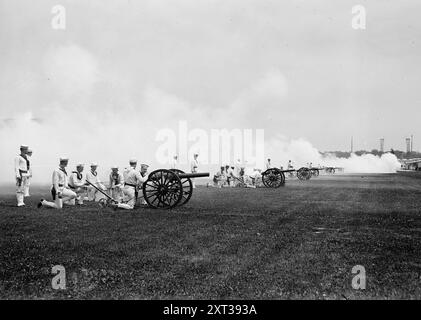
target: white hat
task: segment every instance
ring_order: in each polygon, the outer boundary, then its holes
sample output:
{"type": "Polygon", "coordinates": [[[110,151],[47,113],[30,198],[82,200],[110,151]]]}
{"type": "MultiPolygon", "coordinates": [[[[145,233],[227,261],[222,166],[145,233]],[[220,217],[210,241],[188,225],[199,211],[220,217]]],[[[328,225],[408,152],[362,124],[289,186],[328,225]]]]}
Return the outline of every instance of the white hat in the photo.
{"type": "Polygon", "coordinates": [[[150,166],[146,164],[141,164],[141,167],[145,167],[148,168],[150,166]]]}
{"type": "Polygon", "coordinates": [[[98,165],[98,164],[94,162],[93,163],[92,162],[90,166],[93,167],[95,166],[96,168],[98,165]]]}
{"type": "Polygon", "coordinates": [[[20,149],[28,149],[29,148],[28,145],[22,145],[21,144],[20,149]]]}
{"type": "Polygon", "coordinates": [[[60,156],[60,162],[68,162],[69,160],[70,159],[66,156],[62,156],[61,158],[60,156]]]}
{"type": "Polygon", "coordinates": [[[110,169],[116,169],[120,168],[116,165],[114,165],[110,167],[112,168],[110,169]]]}
{"type": "Polygon", "coordinates": [[[129,163],[131,164],[135,164],[136,163],[137,165],[137,160],[133,158],[131,159],[130,159],[129,163]]]}
{"type": "Polygon", "coordinates": [[[78,167],[84,167],[84,164],[83,163],[79,163],[75,166],[78,167]]]}

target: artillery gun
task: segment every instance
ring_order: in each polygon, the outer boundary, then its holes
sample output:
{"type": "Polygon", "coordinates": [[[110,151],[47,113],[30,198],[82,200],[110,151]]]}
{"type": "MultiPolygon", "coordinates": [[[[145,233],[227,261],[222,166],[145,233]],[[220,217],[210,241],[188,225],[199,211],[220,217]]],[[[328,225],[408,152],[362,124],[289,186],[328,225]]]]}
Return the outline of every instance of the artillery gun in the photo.
{"type": "Polygon", "coordinates": [[[294,169],[283,170],[276,168],[270,168],[262,173],[262,181],[264,185],[269,188],[278,188],[285,185],[285,173],[290,173],[295,172],[298,179],[302,181],[309,180],[313,176],[319,176],[319,172],[320,168],[312,168],[302,167],[298,170],[294,169]]]}
{"type": "Polygon", "coordinates": [[[191,198],[193,191],[193,184],[191,180],[194,178],[209,177],[210,173],[186,173],[177,169],[159,169],[150,173],[142,188],[144,199],[150,208],[156,208],[169,209],[186,204],[191,198]]]}
{"type": "Polygon", "coordinates": [[[324,169],[326,172],[327,173],[335,174],[336,170],[340,171],[344,169],[343,168],[335,167],[325,167],[324,169]]]}
{"type": "MultiPolygon", "coordinates": [[[[209,177],[209,173],[184,173],[183,171],[176,169],[169,170],[165,169],[159,169],[150,173],[146,181],[144,182],[142,187],[143,197],[149,207],[156,208],[169,209],[186,204],[191,198],[193,191],[193,184],[191,180],[192,178],[209,177]]],[[[111,203],[118,203],[118,201],[102,190],[88,181],[86,182],[106,197],[100,201],[100,205],[104,207],[111,203]]]]}
{"type": "Polygon", "coordinates": [[[278,188],[285,185],[285,173],[288,172],[293,172],[297,171],[294,169],[287,170],[283,170],[276,168],[270,168],[268,169],[262,173],[262,181],[265,187],[272,188],[278,188]]]}

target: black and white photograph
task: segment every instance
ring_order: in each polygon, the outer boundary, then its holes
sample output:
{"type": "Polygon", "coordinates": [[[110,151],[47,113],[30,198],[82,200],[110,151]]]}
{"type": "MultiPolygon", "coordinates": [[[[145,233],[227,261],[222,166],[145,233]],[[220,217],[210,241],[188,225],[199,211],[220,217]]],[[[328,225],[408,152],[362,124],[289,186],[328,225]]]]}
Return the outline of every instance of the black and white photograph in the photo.
{"type": "Polygon", "coordinates": [[[421,2],[417,0],[313,0],[0,0],[0,300],[122,300],[160,302],[153,318],[166,319],[197,318],[228,315],[252,318],[265,312],[258,301],[302,300],[421,300],[421,2]]]}

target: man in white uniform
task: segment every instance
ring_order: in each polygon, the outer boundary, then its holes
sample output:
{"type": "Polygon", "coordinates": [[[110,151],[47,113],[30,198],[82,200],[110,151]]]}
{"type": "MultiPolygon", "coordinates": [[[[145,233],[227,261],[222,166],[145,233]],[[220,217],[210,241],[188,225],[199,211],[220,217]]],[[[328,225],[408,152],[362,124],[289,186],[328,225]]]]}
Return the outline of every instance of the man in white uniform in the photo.
{"type": "Polygon", "coordinates": [[[70,176],[68,184],[70,189],[72,189],[77,195],[77,196],[76,200],[78,205],[83,205],[83,201],[86,199],[87,201],[87,196],[86,198],[87,193],[86,178],[84,173],[83,172],[84,168],[84,164],[80,163],[76,166],[76,171],[73,171],[70,176]]]}
{"type": "MultiPolygon", "coordinates": [[[[148,176],[148,171],[149,165],[145,164],[141,164],[141,168],[140,173],[143,180],[143,181],[139,188],[139,192],[140,192],[143,186],[143,182],[145,182],[147,180],[148,176]]],[[[142,199],[141,204],[143,205],[147,205],[147,203],[145,199],[144,200],[143,196],[142,194],[142,199]]],[[[137,193],[136,198],[139,198],[139,196],[137,193]]]]}
{"type": "Polygon", "coordinates": [[[17,207],[21,207],[25,206],[24,199],[25,190],[26,182],[28,174],[28,167],[27,156],[28,146],[22,145],[20,148],[20,153],[15,159],[14,163],[15,171],[16,185],[16,189],[17,207]]]}
{"type": "MultiPolygon", "coordinates": [[[[287,166],[287,170],[292,170],[294,169],[292,163],[291,159],[290,161],[289,159],[287,166]]],[[[291,178],[295,177],[294,176],[294,172],[289,172],[288,176],[291,178]]]]}
{"type": "Polygon", "coordinates": [[[55,169],[52,176],[52,187],[51,191],[54,202],[50,202],[43,199],[42,198],[37,208],[45,207],[49,208],[62,209],[64,204],[71,205],[75,205],[75,200],[77,197],[76,193],[69,189],[68,184],[68,176],[66,170],[67,165],[69,161],[67,157],[61,157],[60,160],[59,168],[55,169]]]}
{"type": "Polygon", "coordinates": [[[269,169],[273,168],[272,167],[271,163],[271,159],[269,158],[268,157],[266,164],[266,170],[269,169]]]}
{"type": "Polygon", "coordinates": [[[262,186],[262,179],[261,170],[257,168],[254,168],[251,174],[250,173],[250,177],[252,181],[252,185],[258,187],[262,186]]]}
{"type": "Polygon", "coordinates": [[[227,178],[229,185],[229,187],[234,187],[235,183],[235,175],[234,173],[235,167],[233,166],[229,167],[228,166],[227,173],[227,177],[229,178],[227,178]]]}
{"type": "Polygon", "coordinates": [[[173,159],[170,160],[170,169],[177,169],[178,165],[178,156],[176,155],[174,155],[173,159]]]}
{"type": "MultiPolygon", "coordinates": [[[[199,155],[196,153],[195,153],[191,162],[191,172],[193,173],[197,173],[198,171],[198,164],[199,166],[198,157],[199,155]]],[[[196,188],[195,183],[193,178],[192,180],[192,187],[195,188],[196,188]]]]}
{"type": "MultiPolygon", "coordinates": [[[[104,185],[100,180],[98,176],[97,170],[98,164],[96,163],[92,163],[91,165],[91,169],[86,175],[86,180],[101,190],[106,191],[106,187],[104,185]]],[[[88,200],[91,201],[96,201],[98,202],[106,198],[103,194],[90,185],[88,185],[88,200]]]]}
{"type": "Polygon", "coordinates": [[[27,167],[28,171],[25,183],[24,192],[24,197],[30,197],[30,191],[29,193],[30,185],[30,181],[32,177],[32,167],[30,162],[30,158],[32,157],[33,152],[32,150],[28,148],[27,154],[27,167]]]}
{"type": "Polygon", "coordinates": [[[137,200],[136,198],[137,190],[141,187],[143,183],[147,178],[142,178],[140,171],[136,170],[137,164],[137,160],[133,159],[129,161],[130,166],[124,172],[124,182],[125,180],[123,191],[123,203],[115,203],[111,204],[115,209],[119,208],[121,209],[130,210],[134,209],[137,200]]]}
{"type": "Polygon", "coordinates": [[[109,176],[109,185],[110,193],[111,197],[118,201],[119,202],[121,202],[123,198],[123,194],[124,180],[123,174],[120,173],[119,170],[118,166],[114,166],[111,168],[111,172],[109,176]]]}
{"type": "Polygon", "coordinates": [[[241,168],[242,166],[241,159],[237,159],[236,163],[235,164],[235,169],[234,176],[236,176],[238,178],[240,175],[241,168]]]}

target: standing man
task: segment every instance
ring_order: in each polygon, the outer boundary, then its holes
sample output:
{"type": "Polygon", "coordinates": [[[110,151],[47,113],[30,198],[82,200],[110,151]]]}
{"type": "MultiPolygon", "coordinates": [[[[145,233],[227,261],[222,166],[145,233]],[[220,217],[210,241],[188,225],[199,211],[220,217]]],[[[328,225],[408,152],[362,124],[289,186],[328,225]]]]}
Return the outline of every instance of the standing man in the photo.
{"type": "Polygon", "coordinates": [[[173,159],[170,160],[170,169],[177,169],[178,165],[178,157],[179,156],[175,155],[174,154],[173,159]]]}
{"type": "Polygon", "coordinates": [[[59,168],[55,169],[52,176],[52,187],[51,191],[53,200],[55,202],[50,202],[43,199],[42,198],[38,205],[38,208],[45,207],[58,209],[62,209],[64,204],[71,205],[75,205],[75,200],[77,197],[76,193],[69,189],[68,184],[68,176],[66,170],[69,160],[67,157],[61,157],[60,160],[59,168]]]}
{"type": "MultiPolygon", "coordinates": [[[[97,170],[98,164],[96,163],[92,163],[91,165],[91,169],[86,175],[86,180],[90,183],[94,185],[99,189],[106,191],[106,188],[100,180],[98,176],[97,170]]],[[[89,185],[88,188],[88,200],[91,201],[97,201],[99,202],[100,200],[105,198],[106,197],[93,187],[89,185]]]]}
{"type": "Polygon", "coordinates": [[[27,160],[26,158],[27,163],[28,173],[26,180],[25,186],[24,197],[30,197],[30,191],[29,193],[30,185],[30,181],[32,177],[32,169],[30,161],[30,157],[31,158],[33,153],[31,149],[28,148],[27,155],[27,160]]]}
{"type": "MultiPolygon", "coordinates": [[[[141,164],[141,168],[140,173],[143,180],[142,184],[140,185],[139,189],[143,187],[143,183],[148,179],[148,171],[149,165],[145,164],[141,164]]],[[[147,205],[147,203],[144,197],[141,203],[143,205],[147,205]]],[[[138,194],[137,192],[136,198],[138,198],[138,194]]],[[[175,158],[177,157],[176,155],[175,158]]]]}
{"type": "Polygon", "coordinates": [[[271,159],[269,158],[268,157],[266,164],[266,170],[269,169],[273,168],[272,167],[271,163],[271,159]]]}
{"type": "Polygon", "coordinates": [[[242,165],[241,160],[242,159],[237,159],[236,163],[235,164],[235,170],[234,175],[237,177],[241,176],[240,175],[242,165]]]}
{"type": "MultiPolygon", "coordinates": [[[[293,167],[292,162],[293,161],[289,160],[287,166],[287,170],[293,170],[293,167]]],[[[294,173],[291,171],[290,173],[289,171],[289,176],[290,178],[294,177],[294,173]]]]}
{"type": "Polygon", "coordinates": [[[84,164],[80,163],[76,166],[76,171],[73,171],[69,178],[69,182],[68,184],[70,189],[72,189],[77,195],[77,196],[76,200],[78,205],[83,205],[83,201],[85,200],[87,192],[86,179],[86,178],[83,172],[84,168],[84,164]]]}
{"type": "Polygon", "coordinates": [[[231,187],[232,178],[231,173],[230,166],[228,165],[225,166],[226,178],[226,182],[228,187],[231,187]]]}
{"type": "MultiPolygon", "coordinates": [[[[193,160],[191,162],[191,173],[197,173],[198,171],[198,164],[199,166],[198,157],[198,153],[195,153],[193,156],[193,160]]],[[[192,187],[195,188],[196,188],[196,186],[193,178],[192,181],[192,187]]]]}
{"type": "Polygon", "coordinates": [[[228,169],[227,173],[229,178],[229,185],[230,187],[234,187],[235,185],[235,176],[234,172],[235,168],[236,167],[232,166],[228,169]]]}
{"type": "Polygon", "coordinates": [[[142,177],[140,171],[136,170],[137,164],[137,160],[133,159],[129,162],[130,166],[124,172],[124,176],[123,201],[125,203],[115,203],[111,204],[115,209],[119,208],[121,209],[130,210],[134,209],[137,200],[136,197],[137,191],[146,179],[142,177]]]}
{"type": "Polygon", "coordinates": [[[111,168],[111,172],[109,176],[109,185],[110,193],[111,197],[115,199],[119,202],[121,202],[123,197],[124,178],[123,176],[119,171],[119,170],[118,166],[114,166],[111,168]]]}
{"type": "Polygon", "coordinates": [[[25,206],[24,199],[26,182],[28,175],[28,163],[27,158],[28,146],[24,145],[21,145],[20,150],[20,154],[16,157],[14,162],[15,166],[16,189],[17,207],[21,207],[25,206]]]}

